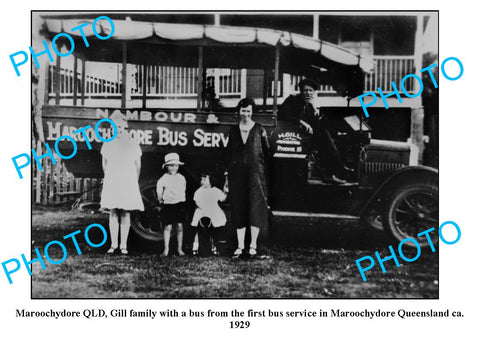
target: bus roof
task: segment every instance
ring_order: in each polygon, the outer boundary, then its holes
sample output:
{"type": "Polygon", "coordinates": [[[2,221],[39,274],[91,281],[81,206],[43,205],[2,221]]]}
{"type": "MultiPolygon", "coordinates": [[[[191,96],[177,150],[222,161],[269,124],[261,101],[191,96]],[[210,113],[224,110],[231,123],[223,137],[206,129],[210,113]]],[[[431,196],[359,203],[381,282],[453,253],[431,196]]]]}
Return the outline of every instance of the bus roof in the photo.
{"type": "MultiPolygon", "coordinates": [[[[57,19],[45,18],[43,32],[50,40],[59,32],[68,32],[75,40],[75,55],[89,61],[112,62],[121,63],[126,54],[126,62],[131,64],[193,67],[197,67],[200,53],[205,68],[257,69],[273,70],[275,57],[278,56],[278,72],[307,76],[316,79],[319,83],[332,85],[336,91],[346,96],[353,97],[362,93],[364,82],[364,72],[372,72],[374,65],[373,61],[334,44],[310,37],[285,31],[260,28],[212,25],[181,24],[122,20],[113,20],[115,32],[113,36],[107,40],[101,40],[95,37],[92,27],[94,19],[57,19]],[[71,31],[71,29],[86,22],[91,24],[84,26],[84,33],[91,47],[85,47],[80,30],[71,31]]],[[[96,31],[106,36],[110,35],[112,27],[107,20],[97,20],[96,31]]],[[[66,43],[67,39],[59,39],[66,43]]]]}
{"type": "MultiPolygon", "coordinates": [[[[76,52],[91,61],[100,61],[121,62],[121,46],[119,42],[124,41],[130,44],[128,61],[133,63],[148,64],[155,63],[150,54],[146,61],[144,57],[152,46],[156,44],[177,46],[176,51],[165,51],[173,55],[184,54],[179,62],[183,62],[182,66],[196,65],[196,52],[192,56],[187,53],[189,48],[198,46],[215,47],[215,52],[205,56],[205,61],[209,66],[220,67],[227,66],[231,68],[242,66],[248,68],[252,66],[263,68],[265,61],[271,66],[271,58],[257,58],[259,54],[266,53],[265,48],[278,46],[282,49],[283,61],[280,65],[281,69],[295,74],[303,72],[306,65],[318,68],[328,68],[329,65],[358,67],[365,72],[371,72],[373,68],[372,61],[339,46],[314,38],[289,32],[269,29],[244,27],[202,25],[147,22],[123,20],[114,20],[115,30],[113,37],[108,40],[88,39],[100,44],[105,44],[101,50],[106,51],[107,46],[110,51],[106,53],[100,53],[94,49],[85,47],[83,43],[76,44],[76,52]],[[246,53],[237,54],[243,48],[246,53]]],[[[81,31],[70,32],[72,28],[86,22],[94,22],[90,19],[69,19],[65,20],[53,19],[45,19],[46,34],[51,38],[58,33],[65,31],[77,39],[81,39],[81,31]]],[[[97,32],[110,33],[111,27],[107,21],[100,19],[97,23],[97,32]]],[[[175,63],[176,58],[163,59],[165,52],[157,52],[163,48],[156,47],[156,53],[160,54],[157,63],[171,59],[169,64],[175,63]]],[[[94,36],[92,25],[85,26],[84,31],[87,38],[94,36]]]]}

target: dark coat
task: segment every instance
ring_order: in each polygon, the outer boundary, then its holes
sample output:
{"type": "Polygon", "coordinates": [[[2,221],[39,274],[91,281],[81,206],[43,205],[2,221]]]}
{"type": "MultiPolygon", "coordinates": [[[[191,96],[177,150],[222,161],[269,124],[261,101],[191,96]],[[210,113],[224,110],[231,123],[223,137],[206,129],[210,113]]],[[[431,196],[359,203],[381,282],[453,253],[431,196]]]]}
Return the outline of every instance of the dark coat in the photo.
{"type": "Polygon", "coordinates": [[[281,120],[289,121],[293,123],[299,123],[300,119],[312,126],[319,120],[315,115],[315,109],[311,103],[307,103],[306,104],[300,93],[296,95],[290,95],[282,104],[279,109],[278,115],[278,119],[281,120]]]}
{"type": "Polygon", "coordinates": [[[267,135],[265,130],[260,124],[255,123],[250,132],[245,145],[242,140],[240,129],[238,125],[233,126],[230,130],[228,143],[226,153],[230,191],[231,209],[231,223],[235,228],[244,227],[249,225],[264,228],[268,227],[268,192],[266,175],[268,166],[268,157],[269,147],[267,135]]]}

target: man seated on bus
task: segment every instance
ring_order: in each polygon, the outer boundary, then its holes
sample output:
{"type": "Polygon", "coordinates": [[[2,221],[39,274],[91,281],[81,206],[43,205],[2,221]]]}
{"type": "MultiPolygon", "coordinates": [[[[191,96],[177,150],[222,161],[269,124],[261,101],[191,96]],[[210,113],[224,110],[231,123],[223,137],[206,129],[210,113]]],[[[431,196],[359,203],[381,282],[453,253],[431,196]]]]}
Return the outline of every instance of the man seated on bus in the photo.
{"type": "Polygon", "coordinates": [[[318,85],[314,80],[306,78],[299,82],[300,94],[294,95],[290,95],[279,108],[278,119],[292,122],[296,124],[300,124],[305,131],[313,136],[312,143],[314,148],[318,151],[325,173],[325,180],[335,184],[342,184],[346,182],[343,178],[346,176],[346,173],[352,171],[344,165],[340,158],[338,150],[330,133],[327,128],[326,118],[319,111],[314,102],[318,85]]]}

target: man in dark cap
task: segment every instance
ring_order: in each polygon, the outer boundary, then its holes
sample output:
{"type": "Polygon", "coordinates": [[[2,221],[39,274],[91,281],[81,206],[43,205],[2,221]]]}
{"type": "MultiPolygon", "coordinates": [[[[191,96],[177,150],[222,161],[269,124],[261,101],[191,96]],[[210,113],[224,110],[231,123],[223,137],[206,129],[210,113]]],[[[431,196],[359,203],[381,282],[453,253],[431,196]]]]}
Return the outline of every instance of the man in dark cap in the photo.
{"type": "Polygon", "coordinates": [[[313,145],[315,149],[319,151],[321,161],[325,171],[326,180],[335,184],[342,184],[346,182],[343,178],[350,169],[345,166],[340,158],[338,150],[330,133],[327,128],[326,118],[320,115],[318,108],[314,105],[314,100],[318,86],[317,82],[311,79],[307,78],[299,82],[300,94],[294,95],[290,95],[281,106],[278,113],[278,119],[292,122],[299,125],[309,134],[313,135],[313,145]]]}

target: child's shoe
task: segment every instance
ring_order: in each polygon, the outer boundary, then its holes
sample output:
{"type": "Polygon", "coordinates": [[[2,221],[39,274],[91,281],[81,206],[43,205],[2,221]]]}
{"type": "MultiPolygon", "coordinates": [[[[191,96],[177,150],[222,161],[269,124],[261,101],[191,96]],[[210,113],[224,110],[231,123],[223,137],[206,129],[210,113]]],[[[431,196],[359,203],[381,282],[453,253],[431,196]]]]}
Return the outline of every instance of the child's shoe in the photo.
{"type": "Polygon", "coordinates": [[[233,259],[237,259],[238,258],[242,255],[243,251],[243,249],[239,248],[237,248],[234,253],[232,257],[233,259]]]}

